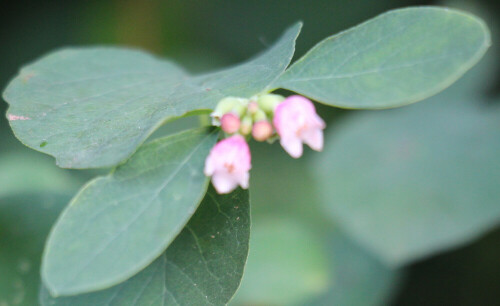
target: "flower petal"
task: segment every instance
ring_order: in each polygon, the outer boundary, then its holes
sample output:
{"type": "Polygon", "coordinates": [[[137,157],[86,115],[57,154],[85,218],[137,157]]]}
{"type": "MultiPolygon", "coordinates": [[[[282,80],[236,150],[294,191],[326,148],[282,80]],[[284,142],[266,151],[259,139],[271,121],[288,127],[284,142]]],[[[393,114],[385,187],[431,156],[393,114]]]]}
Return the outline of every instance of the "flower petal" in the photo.
{"type": "Polygon", "coordinates": [[[204,173],[206,176],[210,176],[214,174],[215,170],[215,162],[214,157],[212,153],[210,153],[205,162],[204,173]]]}
{"type": "Polygon", "coordinates": [[[302,142],[299,138],[291,137],[289,138],[281,138],[280,143],[285,150],[290,155],[294,158],[298,158],[302,156],[303,150],[302,142]]]}
{"type": "Polygon", "coordinates": [[[249,185],[249,172],[242,172],[238,174],[236,178],[237,178],[239,185],[244,189],[248,189],[249,185]]]}
{"type": "Polygon", "coordinates": [[[208,176],[212,176],[212,182],[218,193],[228,193],[235,189],[239,184],[244,188],[248,188],[249,174],[248,172],[251,168],[251,157],[249,147],[245,139],[239,135],[234,135],[219,142],[214,146],[206,160],[204,172],[208,176]]]}
{"type": "Polygon", "coordinates": [[[212,177],[212,182],[215,188],[219,194],[225,194],[230,192],[233,190],[238,186],[238,182],[235,177],[232,176],[226,173],[224,173],[216,172],[212,177]]]}
{"type": "Polygon", "coordinates": [[[317,151],[321,151],[323,148],[323,131],[319,128],[315,128],[304,131],[301,135],[303,141],[312,149],[317,151]]]}

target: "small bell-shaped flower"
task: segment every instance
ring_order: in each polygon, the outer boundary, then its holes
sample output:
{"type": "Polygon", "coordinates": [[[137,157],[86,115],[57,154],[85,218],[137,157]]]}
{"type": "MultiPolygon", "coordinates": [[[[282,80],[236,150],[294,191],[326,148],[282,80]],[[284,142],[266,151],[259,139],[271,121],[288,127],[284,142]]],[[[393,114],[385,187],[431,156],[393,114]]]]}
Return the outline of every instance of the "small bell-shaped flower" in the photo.
{"type": "Polygon", "coordinates": [[[283,148],[294,158],[299,158],[303,152],[303,143],[307,144],[314,150],[321,151],[323,147],[323,130],[325,127],[325,123],[318,115],[312,102],[304,97],[296,95],[287,98],[276,107],[274,115],[273,123],[277,132],[280,137],[280,142],[283,148]]]}
{"type": "Polygon", "coordinates": [[[212,176],[212,182],[218,193],[222,194],[229,193],[239,185],[246,190],[249,185],[249,171],[251,168],[251,158],[249,146],[244,138],[239,135],[234,135],[219,142],[214,146],[206,160],[204,172],[206,176],[212,176]]]}

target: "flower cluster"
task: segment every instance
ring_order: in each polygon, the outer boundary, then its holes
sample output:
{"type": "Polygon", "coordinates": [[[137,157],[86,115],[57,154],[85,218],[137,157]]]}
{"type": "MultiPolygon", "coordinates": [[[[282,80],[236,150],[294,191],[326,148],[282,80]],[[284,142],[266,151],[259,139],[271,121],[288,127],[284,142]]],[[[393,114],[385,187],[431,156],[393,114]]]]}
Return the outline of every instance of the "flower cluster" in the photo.
{"type": "Polygon", "coordinates": [[[211,176],[213,185],[219,193],[228,193],[235,189],[238,185],[246,189],[249,184],[249,172],[251,168],[251,155],[247,141],[251,136],[257,141],[266,141],[271,142],[279,138],[281,146],[294,158],[299,158],[303,152],[303,142],[314,150],[319,151],[323,149],[323,130],[326,124],[317,114],[313,103],[305,97],[295,95],[287,98],[274,94],[265,94],[248,99],[228,97],[220,101],[211,116],[213,125],[220,126],[226,137],[215,145],[206,160],[204,172],[207,176],[211,176]]]}

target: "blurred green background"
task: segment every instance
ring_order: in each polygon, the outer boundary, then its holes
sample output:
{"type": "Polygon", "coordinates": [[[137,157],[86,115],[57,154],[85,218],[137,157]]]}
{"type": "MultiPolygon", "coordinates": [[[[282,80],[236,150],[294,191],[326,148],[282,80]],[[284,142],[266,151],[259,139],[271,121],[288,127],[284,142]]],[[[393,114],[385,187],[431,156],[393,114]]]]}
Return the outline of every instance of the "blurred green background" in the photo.
{"type": "MultiPolygon", "coordinates": [[[[500,300],[500,230],[494,228],[500,223],[500,133],[498,63],[495,44],[482,62],[454,86],[430,100],[400,110],[372,112],[348,111],[317,106],[328,124],[325,153],[308,152],[298,161],[288,157],[278,145],[252,144],[253,164],[251,184],[253,222],[249,261],[242,284],[232,303],[236,305],[498,305],[500,300]],[[419,140],[423,148],[439,148],[426,154],[409,155],[408,160],[385,158],[388,154],[404,154],[417,150],[411,145],[386,151],[398,137],[419,140]],[[387,197],[367,193],[367,189],[382,178],[388,179],[387,197]],[[434,185],[433,197],[407,197],[422,190],[428,180],[434,185]],[[428,175],[425,168],[435,166],[440,175],[428,175]],[[357,200],[372,199],[373,203],[357,206],[357,200]],[[481,163],[472,163],[475,154],[479,154],[481,163]],[[409,185],[391,184],[406,179],[409,185]],[[348,174],[340,174],[344,164],[348,174]]],[[[322,39],[393,8],[415,5],[444,4],[431,1],[402,0],[232,1],[149,0],[81,1],[9,1],[0,14],[0,85],[5,86],[21,66],[52,50],[65,46],[86,45],[120,45],[136,47],[173,59],[194,73],[215,69],[242,61],[265,49],[288,26],[299,19],[305,23],[298,41],[296,59],[322,39]]],[[[0,124],[0,306],[36,305],[39,280],[38,264],[45,237],[60,210],[84,182],[106,170],[76,171],[56,168],[52,158],[25,148],[13,135],[3,115],[0,124]]],[[[495,22],[500,16],[500,4],[485,0],[451,2],[445,4],[473,12],[484,18],[493,30],[493,42],[500,40],[495,31],[495,22]]],[[[196,118],[187,118],[166,126],[154,135],[168,134],[198,124],[196,118]]],[[[7,105],[0,102],[0,112],[5,113],[7,105]]]]}

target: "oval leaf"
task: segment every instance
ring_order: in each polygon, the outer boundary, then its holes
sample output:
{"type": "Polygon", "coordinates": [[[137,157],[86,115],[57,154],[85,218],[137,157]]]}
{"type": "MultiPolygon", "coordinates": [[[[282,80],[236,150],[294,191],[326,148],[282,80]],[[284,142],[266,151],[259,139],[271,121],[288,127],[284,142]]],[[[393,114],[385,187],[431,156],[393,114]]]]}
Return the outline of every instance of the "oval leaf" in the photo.
{"type": "Polygon", "coordinates": [[[363,108],[370,109],[395,107],[412,103],[426,98],[444,89],[460,77],[482,57],[490,44],[490,34],[485,24],[479,18],[452,9],[429,7],[416,7],[391,11],[358,26],[322,41],[291,67],[286,72],[276,83],[274,87],[280,87],[295,91],[323,103],[344,108],[363,108]]]}
{"type": "Polygon", "coordinates": [[[150,142],[145,145],[125,164],[119,167],[109,176],[97,178],[83,188],[63,213],[53,229],[46,246],[42,266],[42,277],[45,284],[54,295],[71,295],[103,289],[117,284],[129,278],[148,265],[164,251],[182,229],[196,209],[206,190],[207,180],[203,173],[204,160],[217,138],[216,132],[208,133],[204,130],[192,130],[150,142]]]}
{"type": "Polygon", "coordinates": [[[39,270],[41,255],[44,243],[51,226],[71,196],[54,193],[33,193],[25,190],[23,194],[5,196],[1,194],[0,205],[0,305],[37,305],[37,299],[40,280],[39,270]]]}
{"type": "MultiPolygon", "coordinates": [[[[76,168],[112,166],[130,155],[152,130],[164,117],[159,110],[168,108],[167,97],[188,77],[182,70],[173,64],[139,51],[115,48],[75,48],[57,51],[23,68],[20,73],[9,85],[4,93],[4,98],[10,105],[7,117],[16,136],[26,145],[36,150],[55,156],[59,166],[67,168],[76,168]]],[[[171,115],[179,115],[189,109],[183,109],[176,113],[171,110],[166,112],[171,115]]]]}
{"type": "Polygon", "coordinates": [[[248,253],[248,248],[250,228],[250,217],[248,192],[240,189],[228,195],[218,195],[211,187],[199,208],[187,225],[162,256],[134,277],[123,283],[103,291],[71,297],[52,298],[47,290],[42,290],[40,298],[42,305],[62,306],[99,305],[225,305],[233,295],[239,285],[248,253]]]}
{"type": "Polygon", "coordinates": [[[313,163],[323,206],[345,231],[392,266],[399,266],[471,241],[500,222],[499,188],[500,176],[500,109],[483,109],[469,101],[457,101],[454,93],[447,99],[446,92],[431,100],[402,109],[363,113],[345,120],[326,141],[325,152],[313,163]]]}
{"type": "Polygon", "coordinates": [[[347,237],[340,230],[336,229],[331,231],[329,238],[329,253],[332,265],[330,274],[331,273],[333,277],[332,284],[327,293],[313,301],[309,302],[308,305],[322,306],[341,305],[352,305],[375,306],[390,305],[394,294],[399,288],[399,283],[402,278],[402,271],[394,270],[388,267],[372,254],[347,237]]]}
{"type": "Polygon", "coordinates": [[[308,226],[292,218],[279,216],[268,216],[253,218],[253,224],[251,242],[251,249],[248,262],[242,284],[232,303],[236,305],[302,305],[311,298],[327,291],[330,279],[328,273],[328,257],[321,238],[308,226]]]}
{"type": "Polygon", "coordinates": [[[10,83],[3,96],[10,105],[7,117],[16,136],[27,146],[55,157],[59,166],[66,168],[89,168],[113,166],[130,156],[143,141],[162,123],[201,109],[212,109],[221,98],[233,95],[249,97],[262,91],[281,75],[289,63],[294,51],[296,38],[302,25],[298,24],[286,31],[280,40],[269,50],[253,60],[233,68],[194,78],[189,77],[176,65],[139,51],[116,48],[79,48],[57,51],[22,69],[19,75],[10,83]]]}
{"type": "Polygon", "coordinates": [[[262,144],[252,147],[252,159],[254,163],[252,170],[252,187],[250,192],[252,200],[252,229],[250,253],[241,286],[230,305],[374,305],[385,305],[398,280],[397,274],[386,266],[376,257],[359,246],[333,226],[331,220],[320,205],[316,184],[309,172],[310,164],[307,157],[298,160],[285,157],[286,153],[279,147],[262,144]],[[287,190],[284,193],[276,190],[287,190]],[[326,290],[322,295],[317,295],[326,290]]]}
{"type": "Polygon", "coordinates": [[[13,150],[15,151],[0,154],[0,198],[11,195],[39,192],[42,193],[75,193],[82,186],[85,181],[81,180],[76,176],[72,176],[69,170],[61,169],[54,165],[52,159],[47,156],[43,156],[30,150],[13,150]]]}

